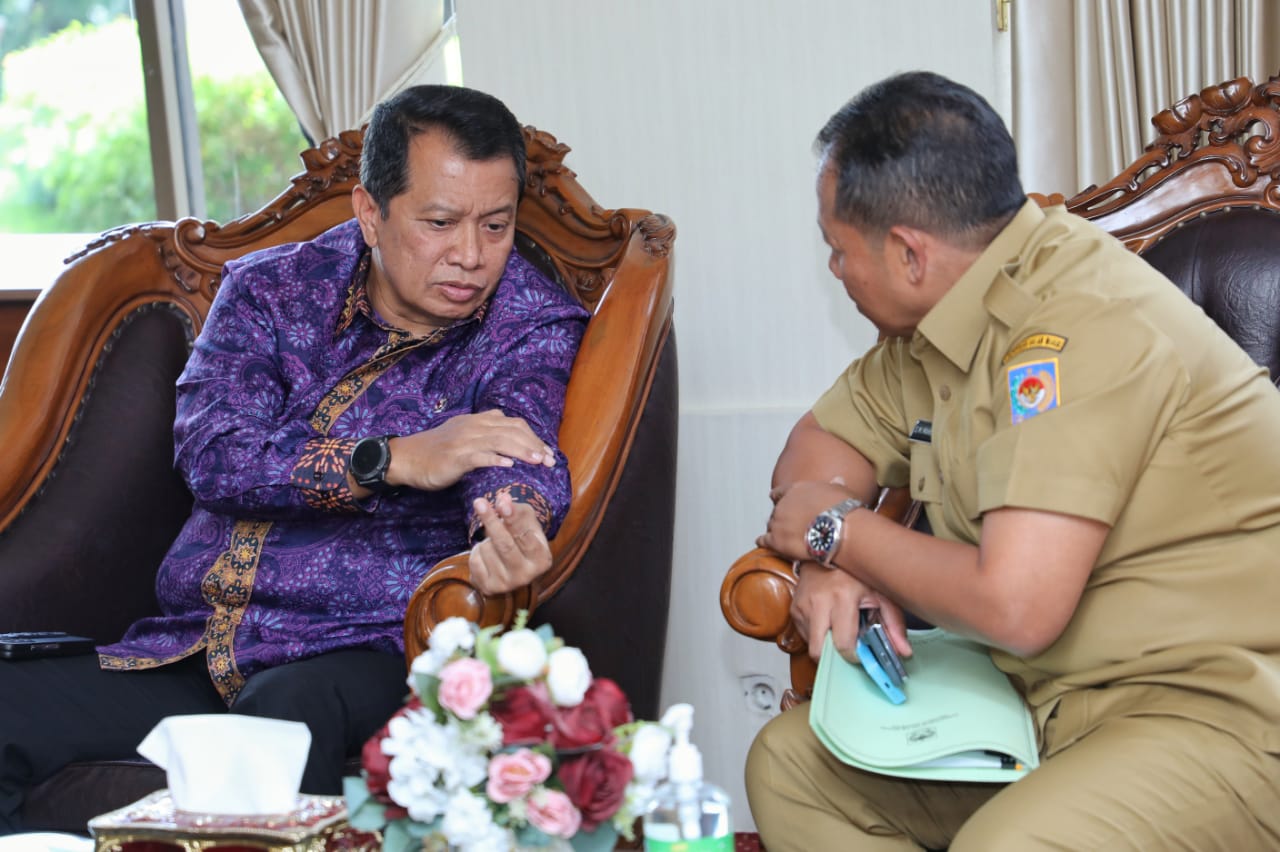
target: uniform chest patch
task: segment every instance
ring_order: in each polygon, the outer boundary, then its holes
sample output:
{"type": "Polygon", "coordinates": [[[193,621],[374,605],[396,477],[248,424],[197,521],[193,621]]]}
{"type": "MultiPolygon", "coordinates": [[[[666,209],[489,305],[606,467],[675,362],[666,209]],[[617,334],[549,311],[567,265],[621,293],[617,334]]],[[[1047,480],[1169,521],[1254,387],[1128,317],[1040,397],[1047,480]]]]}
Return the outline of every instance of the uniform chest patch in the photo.
{"type": "Polygon", "coordinates": [[[1066,338],[1055,334],[1044,333],[1030,335],[1015,343],[1003,357],[1002,364],[1006,364],[1015,357],[1025,351],[1035,348],[1050,349],[1056,352],[1061,352],[1067,343],[1066,338]]]}
{"type": "Polygon", "coordinates": [[[1054,358],[1021,364],[1008,368],[1008,385],[1010,398],[1012,423],[1017,424],[1058,406],[1060,399],[1058,360],[1054,358]]]}

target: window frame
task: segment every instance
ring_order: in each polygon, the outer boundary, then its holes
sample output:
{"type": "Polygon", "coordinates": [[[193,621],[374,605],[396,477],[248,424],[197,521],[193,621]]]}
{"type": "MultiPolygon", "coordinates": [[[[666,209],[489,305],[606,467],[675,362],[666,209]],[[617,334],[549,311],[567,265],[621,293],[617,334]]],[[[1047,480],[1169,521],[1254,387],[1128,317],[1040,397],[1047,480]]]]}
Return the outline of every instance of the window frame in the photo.
{"type": "Polygon", "coordinates": [[[175,221],[183,216],[206,217],[206,208],[200,143],[187,50],[184,0],[133,0],[141,51],[157,219],[175,221]]]}

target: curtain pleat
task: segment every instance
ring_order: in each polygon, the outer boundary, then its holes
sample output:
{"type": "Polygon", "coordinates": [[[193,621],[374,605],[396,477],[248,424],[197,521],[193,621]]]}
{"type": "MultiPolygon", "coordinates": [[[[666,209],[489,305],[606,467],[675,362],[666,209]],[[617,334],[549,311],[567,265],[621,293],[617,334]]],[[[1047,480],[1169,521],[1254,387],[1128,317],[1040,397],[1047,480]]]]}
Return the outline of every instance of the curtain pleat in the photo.
{"type": "Polygon", "coordinates": [[[423,82],[445,82],[444,64],[439,59],[443,33],[452,32],[452,21],[444,22],[444,0],[239,0],[240,7],[265,63],[308,137],[315,142],[362,125],[377,102],[408,84],[423,82]]]}
{"type": "Polygon", "coordinates": [[[1064,193],[1068,197],[1087,186],[1108,180],[1136,158],[1155,135],[1149,119],[1179,99],[1214,84],[1245,75],[1259,82],[1280,71],[1280,3],[1268,0],[1029,0],[1015,4],[1012,17],[1014,85],[1013,130],[1022,158],[1022,177],[1029,190],[1064,193]],[[1045,122],[1044,92],[1052,92],[1054,108],[1070,112],[1045,122]],[[1063,80],[1070,80],[1070,96],[1063,92],[1063,80]]]}

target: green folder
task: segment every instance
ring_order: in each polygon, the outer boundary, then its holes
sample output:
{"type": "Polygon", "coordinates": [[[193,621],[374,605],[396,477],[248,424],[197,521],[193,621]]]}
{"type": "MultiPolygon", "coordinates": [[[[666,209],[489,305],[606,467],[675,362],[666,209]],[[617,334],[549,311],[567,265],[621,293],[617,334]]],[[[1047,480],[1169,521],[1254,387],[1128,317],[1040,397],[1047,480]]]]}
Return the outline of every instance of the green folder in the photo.
{"type": "Polygon", "coordinates": [[[820,660],[810,710],[810,724],[817,738],[844,763],[873,772],[913,779],[1010,783],[1038,766],[1036,732],[1030,712],[1006,675],[995,667],[985,646],[938,629],[910,632],[913,656],[904,660],[908,678],[903,687],[908,699],[896,706],[886,698],[859,665],[843,659],[827,634],[820,660]]]}

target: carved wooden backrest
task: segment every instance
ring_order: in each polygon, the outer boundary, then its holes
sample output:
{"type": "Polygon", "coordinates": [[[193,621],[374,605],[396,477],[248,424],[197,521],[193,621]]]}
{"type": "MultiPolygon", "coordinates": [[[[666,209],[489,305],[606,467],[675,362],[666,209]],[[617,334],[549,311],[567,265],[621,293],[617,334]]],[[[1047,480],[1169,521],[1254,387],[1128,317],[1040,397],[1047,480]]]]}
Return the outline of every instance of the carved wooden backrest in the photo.
{"type": "Polygon", "coordinates": [[[1091,186],[1065,202],[1070,211],[1091,220],[1122,240],[1132,250],[1141,255],[1178,227],[1199,216],[1231,208],[1269,209],[1280,212],[1280,75],[1258,85],[1243,77],[1202,90],[1181,100],[1151,119],[1158,134],[1136,161],[1101,187],[1091,186]]]}
{"type": "MultiPolygon", "coordinates": [[[[1092,186],[1064,201],[1063,194],[1031,195],[1043,205],[1064,203],[1069,210],[1100,225],[1166,273],[1262,364],[1271,367],[1273,380],[1280,379],[1280,195],[1280,78],[1279,74],[1256,86],[1246,77],[1207,88],[1176,103],[1151,119],[1158,135],[1133,164],[1102,186],[1092,186]],[[1223,241],[1233,242],[1230,255],[1193,265],[1206,248],[1220,249],[1223,241]],[[1206,222],[1215,227],[1212,235],[1201,230],[1206,222]]],[[[817,670],[788,615],[795,579],[788,564],[769,551],[757,548],[743,555],[732,565],[721,586],[721,609],[730,625],[744,635],[775,643],[790,657],[792,686],[783,697],[784,710],[809,696],[817,670]]],[[[883,492],[881,511],[912,526],[920,510],[904,488],[883,492]]]]}

